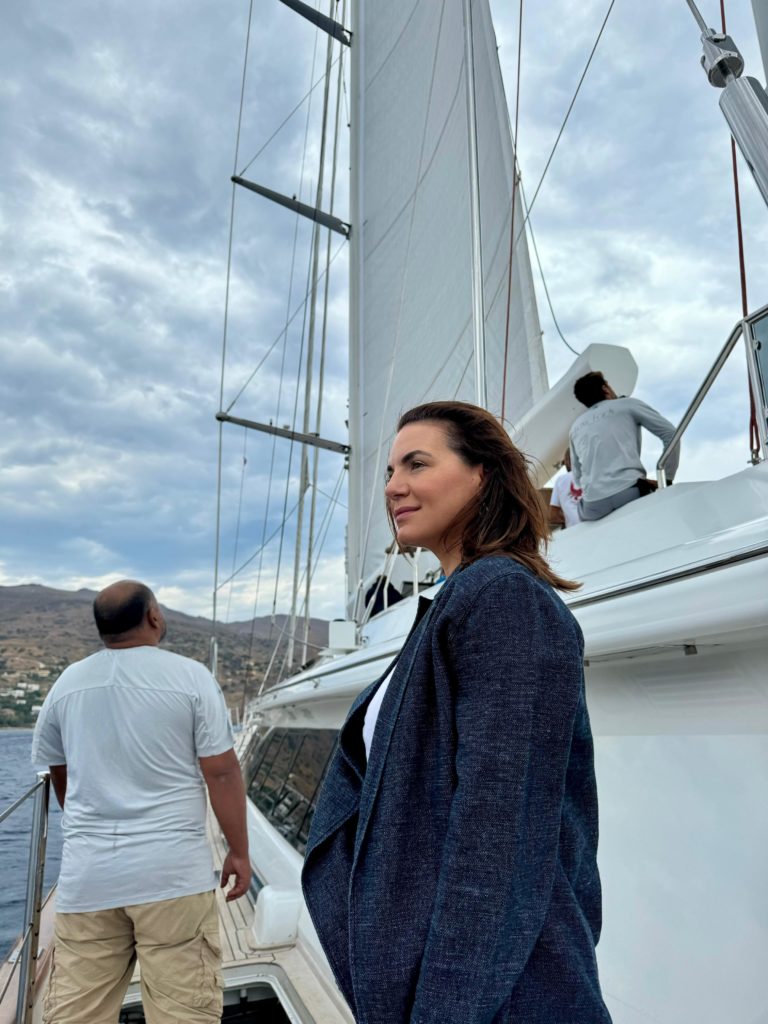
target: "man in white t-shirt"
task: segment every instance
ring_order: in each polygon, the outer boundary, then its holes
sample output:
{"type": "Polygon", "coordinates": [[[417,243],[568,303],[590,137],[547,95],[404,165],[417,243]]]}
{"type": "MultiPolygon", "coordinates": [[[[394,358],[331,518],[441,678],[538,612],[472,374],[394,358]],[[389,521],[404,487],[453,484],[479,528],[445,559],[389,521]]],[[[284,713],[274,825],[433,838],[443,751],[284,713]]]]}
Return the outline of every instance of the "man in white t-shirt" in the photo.
{"type": "Polygon", "coordinates": [[[554,525],[559,525],[565,528],[572,527],[579,524],[582,520],[580,508],[581,490],[575,486],[571,469],[570,449],[566,449],[563,458],[565,472],[559,475],[554,481],[550,500],[550,522],[554,525]]]}
{"type": "Polygon", "coordinates": [[[143,1008],[148,1024],[189,1024],[221,1020],[222,1002],[219,974],[221,953],[215,891],[218,882],[206,833],[207,795],[229,846],[219,881],[222,886],[235,877],[226,899],[242,897],[250,883],[244,788],[224,698],[214,678],[201,664],[159,648],[166,631],[164,617],[152,592],[141,583],[124,579],[100,592],[94,602],[94,615],[105,649],[67,668],[49,692],[39,716],[33,740],[32,763],[50,766],[53,788],[62,807],[63,853],[58,885],[54,965],[42,1018],[46,1024],[115,1023],[138,956],[141,972],[143,1008]]]}

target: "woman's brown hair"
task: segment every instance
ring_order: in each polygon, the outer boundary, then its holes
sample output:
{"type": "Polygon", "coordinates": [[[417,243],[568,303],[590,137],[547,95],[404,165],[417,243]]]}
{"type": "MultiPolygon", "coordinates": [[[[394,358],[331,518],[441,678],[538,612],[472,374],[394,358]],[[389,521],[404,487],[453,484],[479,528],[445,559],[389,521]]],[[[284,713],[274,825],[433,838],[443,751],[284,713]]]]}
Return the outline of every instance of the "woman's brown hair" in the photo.
{"type": "Polygon", "coordinates": [[[448,447],[469,466],[483,466],[483,485],[477,495],[468,503],[451,529],[458,531],[462,564],[468,564],[488,555],[507,555],[556,588],[565,591],[577,590],[580,584],[560,577],[551,569],[544,556],[549,536],[548,515],[542,499],[530,476],[528,459],[513,443],[496,418],[483,408],[465,402],[441,401],[417,406],[402,414],[397,425],[398,432],[409,424],[427,421],[443,425],[448,447]]]}

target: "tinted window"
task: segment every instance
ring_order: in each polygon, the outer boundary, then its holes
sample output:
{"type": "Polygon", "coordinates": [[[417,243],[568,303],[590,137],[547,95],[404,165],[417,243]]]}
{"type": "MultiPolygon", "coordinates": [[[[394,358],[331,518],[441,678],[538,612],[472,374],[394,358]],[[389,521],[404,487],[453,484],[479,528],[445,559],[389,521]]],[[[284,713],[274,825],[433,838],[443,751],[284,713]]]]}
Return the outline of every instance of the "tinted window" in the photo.
{"type": "Polygon", "coordinates": [[[275,827],[300,853],[304,853],[314,808],[322,779],[334,748],[337,734],[334,730],[315,730],[290,729],[274,731],[263,740],[255,752],[254,761],[255,769],[249,789],[249,796],[275,827]]]}
{"type": "Polygon", "coordinates": [[[283,731],[271,732],[261,743],[257,749],[253,761],[253,767],[248,784],[250,790],[257,791],[261,784],[282,742],[283,731]]]}

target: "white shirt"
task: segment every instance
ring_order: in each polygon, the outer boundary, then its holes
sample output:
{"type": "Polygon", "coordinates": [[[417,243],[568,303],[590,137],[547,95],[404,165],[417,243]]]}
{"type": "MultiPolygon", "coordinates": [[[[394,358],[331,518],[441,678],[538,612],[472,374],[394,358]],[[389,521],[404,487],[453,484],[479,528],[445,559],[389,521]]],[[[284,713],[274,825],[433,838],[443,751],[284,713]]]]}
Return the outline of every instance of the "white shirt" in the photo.
{"type": "MultiPolygon", "coordinates": [[[[675,432],[675,426],[642,401],[632,398],[605,399],[585,411],[572,425],[570,433],[570,447],[573,477],[577,487],[582,489],[584,502],[592,502],[602,500],[634,485],[638,479],[647,475],[640,458],[641,444],[641,427],[648,429],[667,445],[675,432]]],[[[670,480],[674,477],[679,462],[679,445],[677,445],[668,462],[667,474],[670,480]]]]}
{"type": "Polygon", "coordinates": [[[580,504],[581,492],[573,482],[573,476],[570,471],[566,471],[555,479],[553,484],[550,505],[562,509],[566,528],[576,526],[582,521],[580,504]]]}
{"type": "Polygon", "coordinates": [[[366,755],[366,761],[370,760],[370,753],[376,724],[382,703],[392,675],[392,670],[390,670],[380,684],[370,701],[366,709],[363,727],[363,739],[366,755]]]}
{"type": "Polygon", "coordinates": [[[56,908],[64,912],[90,911],[157,901],[208,891],[218,885],[206,832],[206,791],[197,758],[222,754],[234,745],[225,701],[216,681],[203,665],[153,646],[104,650],[66,668],[49,693],[39,716],[33,739],[32,762],[38,766],[67,765],[67,790],[62,824],[64,842],[56,908]]]}

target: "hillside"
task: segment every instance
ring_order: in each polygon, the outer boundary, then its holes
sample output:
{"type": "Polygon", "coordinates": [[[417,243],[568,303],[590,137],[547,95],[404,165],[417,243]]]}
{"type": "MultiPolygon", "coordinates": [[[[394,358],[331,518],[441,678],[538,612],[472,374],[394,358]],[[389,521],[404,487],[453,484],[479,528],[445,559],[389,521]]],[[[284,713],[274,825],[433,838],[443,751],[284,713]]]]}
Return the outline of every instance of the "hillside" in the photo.
{"type": "MultiPolygon", "coordinates": [[[[99,649],[100,643],[92,617],[92,604],[95,592],[87,590],[67,591],[31,584],[11,587],[0,587],[0,725],[22,725],[34,720],[33,708],[41,703],[50,686],[67,665],[99,649]]],[[[218,625],[219,649],[218,678],[230,706],[240,706],[245,686],[250,695],[258,689],[274,645],[285,621],[285,616],[278,616],[273,627],[269,617],[218,625]]],[[[207,664],[213,623],[205,617],[195,617],[163,607],[168,626],[168,634],[163,647],[207,664]]],[[[317,646],[327,643],[327,622],[312,619],[310,641],[317,646]]]]}

